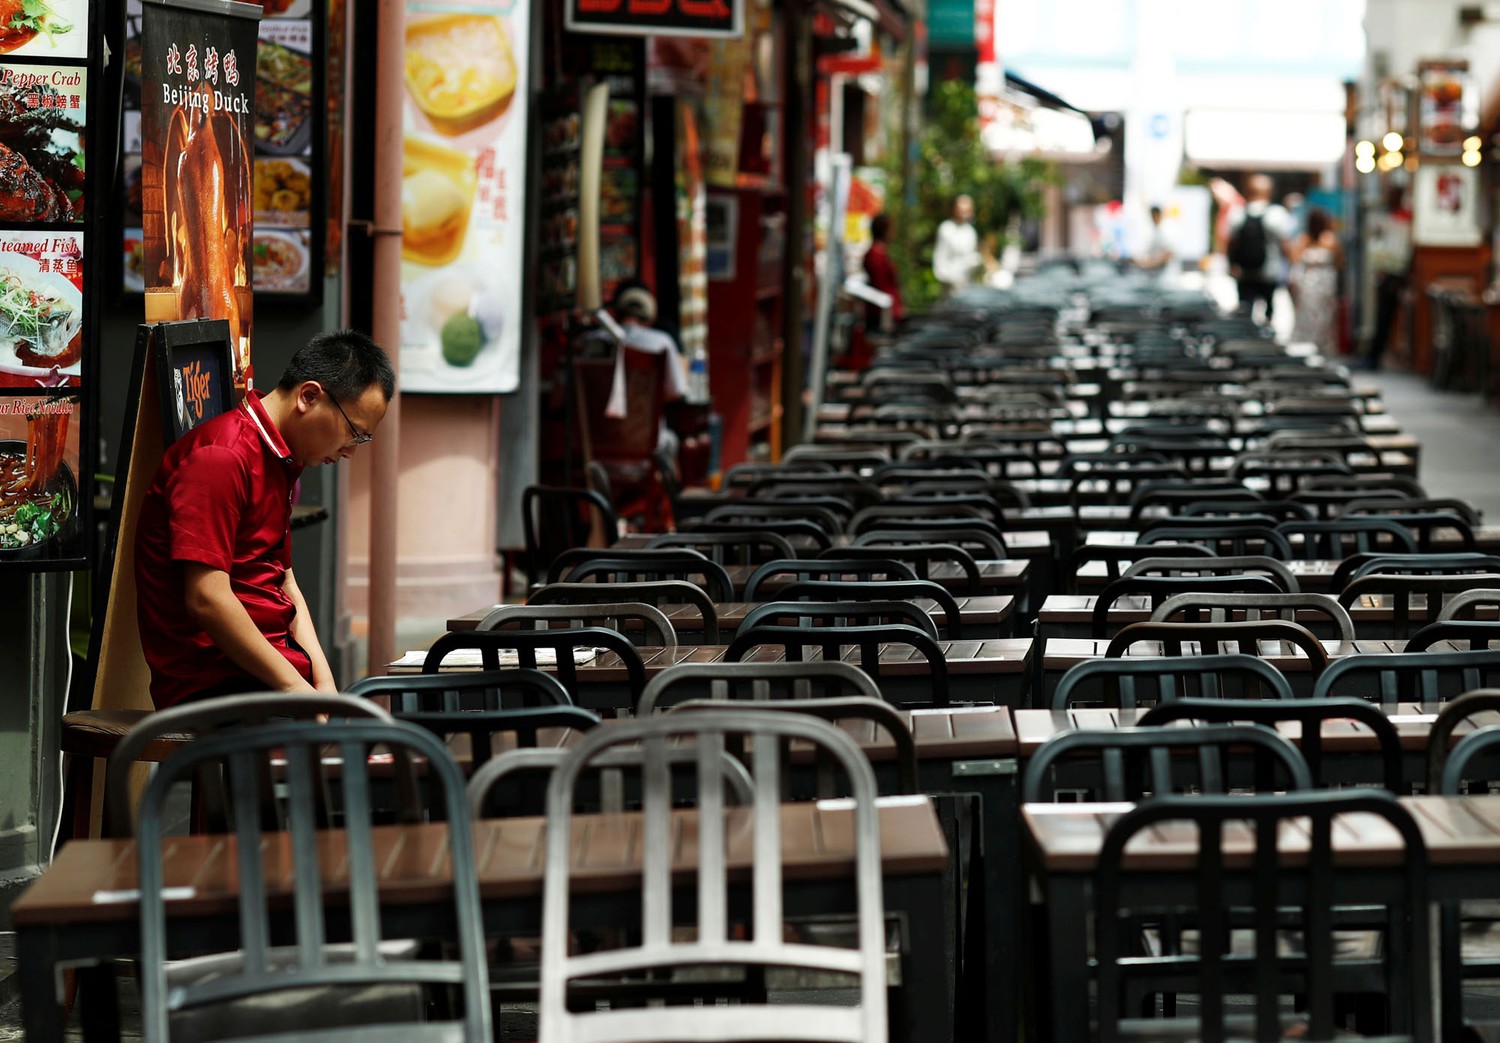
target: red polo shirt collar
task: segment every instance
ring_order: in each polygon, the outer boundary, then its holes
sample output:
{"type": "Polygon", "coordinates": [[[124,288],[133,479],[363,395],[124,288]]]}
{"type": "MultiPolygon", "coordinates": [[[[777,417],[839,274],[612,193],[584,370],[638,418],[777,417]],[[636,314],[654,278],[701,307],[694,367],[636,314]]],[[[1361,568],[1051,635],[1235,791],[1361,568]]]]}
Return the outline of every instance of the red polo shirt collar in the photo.
{"type": "Polygon", "coordinates": [[[263,404],[264,392],[251,390],[242,401],[242,406],[249,415],[265,444],[274,455],[286,462],[292,462],[291,452],[278,429],[266,411],[263,404]]]}

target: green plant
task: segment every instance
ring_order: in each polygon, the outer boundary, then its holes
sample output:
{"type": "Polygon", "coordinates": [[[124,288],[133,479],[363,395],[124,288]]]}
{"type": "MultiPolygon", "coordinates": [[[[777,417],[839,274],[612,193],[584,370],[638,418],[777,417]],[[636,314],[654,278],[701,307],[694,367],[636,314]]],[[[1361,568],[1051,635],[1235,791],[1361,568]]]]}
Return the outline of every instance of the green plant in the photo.
{"type": "Polygon", "coordinates": [[[954,198],[967,193],[975,205],[974,225],[982,240],[999,256],[1012,218],[1034,218],[1043,215],[1043,187],[1059,180],[1054,164],[1030,156],[1011,163],[993,157],[979,138],[977,99],[972,84],[949,80],[934,84],[930,98],[930,116],[919,137],[911,170],[912,185],[903,184],[901,157],[892,155],[887,161],[887,211],[892,218],[891,253],[902,284],[903,301],[909,311],[928,307],[940,297],[941,287],[931,273],[932,251],[938,225],[949,216],[954,198]]]}

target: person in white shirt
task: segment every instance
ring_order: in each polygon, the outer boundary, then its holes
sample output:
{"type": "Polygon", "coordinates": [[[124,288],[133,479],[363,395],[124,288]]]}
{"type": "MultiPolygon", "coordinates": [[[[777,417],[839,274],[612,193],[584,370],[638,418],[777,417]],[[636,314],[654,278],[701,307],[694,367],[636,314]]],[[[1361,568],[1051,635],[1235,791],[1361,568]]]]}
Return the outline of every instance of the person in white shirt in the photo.
{"type": "MultiPolygon", "coordinates": [[[[627,281],[618,288],[612,302],[612,310],[625,332],[623,347],[649,353],[666,355],[666,363],[663,369],[662,402],[667,403],[683,399],[689,390],[680,349],[672,336],[664,331],[653,328],[657,312],[656,300],[650,290],[639,282],[627,281]]],[[[678,450],[678,438],[663,419],[659,433],[658,448],[675,460],[678,450]]]]}
{"type": "Polygon", "coordinates": [[[961,195],[954,200],[951,218],[942,222],[938,227],[932,262],[933,273],[948,294],[969,285],[974,272],[982,263],[977,232],[972,224],[974,208],[971,196],[961,195]]]}
{"type": "Polygon", "coordinates": [[[1174,257],[1174,253],[1171,242],[1162,223],[1163,212],[1161,207],[1152,205],[1149,210],[1152,226],[1150,237],[1145,250],[1134,262],[1138,268],[1155,271],[1164,274],[1174,257]]]}
{"type": "Polygon", "coordinates": [[[1256,301],[1264,301],[1263,322],[1270,323],[1273,313],[1275,292],[1285,279],[1286,244],[1296,232],[1296,222],[1284,207],[1272,202],[1273,182],[1269,176],[1257,173],[1247,181],[1246,203],[1243,209],[1231,219],[1226,253],[1231,275],[1236,279],[1239,295],[1239,311],[1252,315],[1256,301]]]}

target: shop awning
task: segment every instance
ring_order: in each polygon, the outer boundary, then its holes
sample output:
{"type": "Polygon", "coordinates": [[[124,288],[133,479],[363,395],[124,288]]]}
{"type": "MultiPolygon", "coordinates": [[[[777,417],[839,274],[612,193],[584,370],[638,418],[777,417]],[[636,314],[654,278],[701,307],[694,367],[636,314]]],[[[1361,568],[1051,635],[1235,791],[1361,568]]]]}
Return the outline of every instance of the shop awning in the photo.
{"type": "Polygon", "coordinates": [[[983,140],[993,153],[1009,155],[1033,155],[1054,160],[1075,162],[1094,158],[1098,155],[1093,122],[1089,115],[1051,92],[1007,71],[994,119],[982,129],[983,140]]]}
{"type": "Polygon", "coordinates": [[[1337,161],[1344,156],[1346,144],[1345,118],[1342,112],[1278,111],[1238,109],[1189,109],[1184,116],[1184,147],[1187,158],[1196,165],[1215,168],[1248,169],[1316,169],[1337,161]]]}

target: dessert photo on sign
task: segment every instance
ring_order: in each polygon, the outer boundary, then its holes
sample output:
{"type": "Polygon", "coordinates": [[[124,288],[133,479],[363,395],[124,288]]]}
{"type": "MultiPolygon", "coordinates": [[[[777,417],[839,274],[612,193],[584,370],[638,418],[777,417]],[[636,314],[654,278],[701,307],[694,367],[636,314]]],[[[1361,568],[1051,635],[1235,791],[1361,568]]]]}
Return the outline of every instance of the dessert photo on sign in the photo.
{"type": "Polygon", "coordinates": [[[79,233],[0,232],[0,388],[48,388],[80,385],[83,338],[83,303],[81,291],[83,264],[83,235],[79,233]]]}

